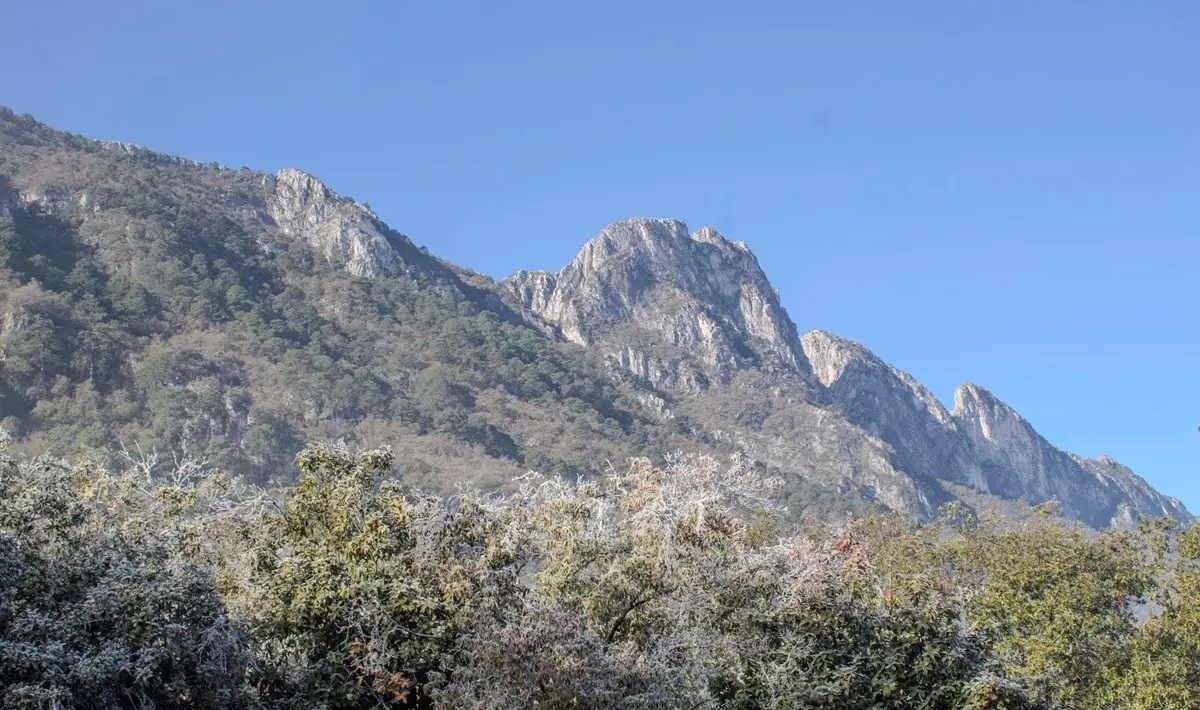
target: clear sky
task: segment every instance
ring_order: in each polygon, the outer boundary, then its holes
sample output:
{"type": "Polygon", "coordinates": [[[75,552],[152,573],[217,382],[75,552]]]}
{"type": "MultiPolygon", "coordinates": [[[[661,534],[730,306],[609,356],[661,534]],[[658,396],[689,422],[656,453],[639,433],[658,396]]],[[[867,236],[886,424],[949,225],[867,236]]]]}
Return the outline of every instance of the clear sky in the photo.
{"type": "Polygon", "coordinates": [[[822,327],[861,341],[950,400],[955,385],[972,379],[1010,403],[1054,443],[1086,455],[1111,454],[1200,513],[1200,433],[1200,3],[1190,0],[1042,0],[795,2],[344,0],[340,2],[0,0],[0,103],[74,132],[257,169],[304,168],[341,192],[370,203],[391,225],[450,260],[500,278],[518,267],[557,269],[608,222],[632,216],[676,217],[750,243],[801,330],[822,327]]]}

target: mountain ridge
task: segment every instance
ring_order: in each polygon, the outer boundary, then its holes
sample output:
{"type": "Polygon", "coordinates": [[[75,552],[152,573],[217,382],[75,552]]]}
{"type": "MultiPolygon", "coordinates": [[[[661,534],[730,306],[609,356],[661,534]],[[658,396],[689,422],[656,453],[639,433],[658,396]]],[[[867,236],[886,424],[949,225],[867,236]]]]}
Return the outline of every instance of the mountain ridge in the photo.
{"type": "MultiPolygon", "coordinates": [[[[27,117],[0,111],[0,176],[13,182],[17,199],[0,199],[0,219],[16,224],[16,246],[32,249],[34,203],[74,240],[80,263],[100,269],[106,291],[94,297],[59,287],[71,309],[83,309],[87,297],[115,304],[129,281],[159,304],[159,324],[142,332],[122,315],[124,305],[106,305],[109,320],[127,329],[101,382],[95,365],[56,364],[59,385],[8,365],[9,387],[30,405],[0,415],[31,442],[76,441],[86,427],[77,414],[90,391],[111,388],[132,402],[122,410],[95,404],[119,432],[157,432],[165,445],[199,437],[217,457],[261,467],[302,436],[337,434],[367,443],[391,437],[412,455],[414,476],[444,476],[468,461],[489,481],[537,465],[584,473],[606,456],[686,447],[745,452],[767,469],[786,473],[823,501],[878,502],[928,518],[962,484],[996,500],[1060,498],[1066,513],[1098,528],[1161,512],[1190,520],[1190,513],[1114,460],[1081,458],[1053,447],[1010,407],[974,384],[960,385],[951,411],[918,382],[857,343],[821,330],[800,334],[750,248],[707,227],[692,232],[679,220],[638,218],[611,223],[558,272],[519,271],[498,283],[433,256],[363,206],[297,168],[267,174],[170,156],[125,143],[92,141],[48,128],[27,117]],[[162,347],[171,357],[215,338],[225,345],[204,346],[202,363],[157,381],[142,374],[162,347]],[[247,440],[263,434],[266,421],[285,443],[248,453],[247,440]],[[234,343],[270,332],[268,347],[234,343]],[[594,367],[613,384],[592,381],[594,367]],[[172,429],[172,415],[189,424],[172,429]]],[[[9,260],[11,288],[0,309],[10,315],[47,296],[43,267],[9,260]]],[[[68,349],[97,337],[86,326],[43,304],[38,312],[68,349]]],[[[0,347],[19,354],[26,334],[4,328],[0,347]]]]}
{"type": "Polygon", "coordinates": [[[935,488],[919,498],[926,507],[939,499],[939,480],[1010,498],[1027,498],[1036,503],[1058,499],[1068,515],[1099,526],[1130,519],[1129,506],[1147,515],[1165,514],[1186,518],[1190,515],[1179,500],[1161,495],[1127,468],[1117,464],[1106,466],[1055,448],[1010,406],[976,383],[966,382],[956,388],[951,410],[911,375],[883,361],[862,344],[819,329],[800,335],[748,246],[731,243],[709,226],[693,233],[680,220],[635,218],[611,223],[559,272],[518,272],[504,281],[524,313],[532,313],[569,341],[606,351],[612,371],[625,370],[658,391],[692,394],[731,383],[736,372],[761,368],[777,376],[792,375],[813,388],[800,397],[842,408],[852,423],[892,448],[893,468],[935,488]],[[670,349],[682,347],[700,355],[700,372],[683,376],[668,365],[680,358],[670,349]],[[735,251],[744,262],[733,268],[714,255],[696,254],[693,244],[711,245],[728,255],[735,251]],[[756,309],[721,301],[730,293],[751,294],[750,301],[765,305],[756,309]],[[608,337],[624,326],[635,328],[636,336],[608,337]],[[738,352],[755,353],[765,347],[769,357],[737,357],[738,352]],[[775,354],[777,367],[765,365],[775,354]]]}

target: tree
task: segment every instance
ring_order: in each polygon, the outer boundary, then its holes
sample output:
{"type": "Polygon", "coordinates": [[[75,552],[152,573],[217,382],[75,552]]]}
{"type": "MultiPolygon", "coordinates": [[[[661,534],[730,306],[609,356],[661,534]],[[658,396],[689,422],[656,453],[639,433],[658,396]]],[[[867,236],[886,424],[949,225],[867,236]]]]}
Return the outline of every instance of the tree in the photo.
{"type": "Polygon", "coordinates": [[[111,708],[244,708],[243,674],[248,658],[240,635],[225,610],[209,567],[188,560],[181,547],[186,531],[168,521],[166,508],[128,477],[110,475],[95,466],[67,464],[46,458],[21,463],[0,455],[0,706],[7,708],[73,708],[103,710],[111,708]]]}
{"type": "Polygon", "coordinates": [[[771,515],[763,516],[779,484],[740,462],[730,466],[703,456],[674,458],[661,468],[642,460],[602,482],[573,486],[550,480],[528,491],[539,536],[538,591],[583,617],[584,627],[597,635],[616,657],[648,658],[664,681],[650,697],[635,696],[634,702],[680,707],[782,708],[873,707],[880,708],[1021,708],[1037,706],[1020,682],[1007,676],[987,637],[961,626],[961,608],[952,596],[928,592],[898,596],[880,592],[865,575],[862,556],[854,548],[823,549],[796,535],[780,533],[771,515]]]}
{"type": "Polygon", "coordinates": [[[458,662],[461,637],[475,626],[520,605],[523,594],[517,579],[526,553],[506,520],[507,512],[489,505],[485,499],[466,495],[444,502],[431,498],[407,495],[395,484],[380,480],[390,471],[393,456],[384,450],[353,456],[339,447],[308,447],[296,457],[304,478],[285,498],[278,513],[264,516],[253,528],[251,577],[235,594],[258,660],[251,678],[265,701],[293,707],[364,708],[429,707],[432,691],[444,684],[458,662]]]}
{"type": "Polygon", "coordinates": [[[1154,569],[1146,555],[1142,539],[1132,532],[1108,531],[1096,535],[1078,524],[1055,517],[1052,505],[1033,510],[1029,520],[1014,525],[997,516],[978,518],[957,506],[944,510],[940,520],[911,530],[896,516],[864,517],[852,530],[875,560],[877,575],[888,585],[909,590],[946,589],[962,596],[964,621],[992,638],[1010,673],[1030,677],[1036,696],[1072,708],[1110,708],[1114,706],[1113,687],[1131,662],[1131,643],[1137,634],[1133,607],[1151,594],[1156,586],[1154,569]]]}
{"type": "Polygon", "coordinates": [[[1105,699],[1111,706],[1138,710],[1194,708],[1200,705],[1200,604],[1200,525],[1181,528],[1170,520],[1143,521],[1139,531],[1141,538],[1147,541],[1158,584],[1151,601],[1160,609],[1143,622],[1128,640],[1127,664],[1107,674],[1106,680],[1111,689],[1105,699]]]}

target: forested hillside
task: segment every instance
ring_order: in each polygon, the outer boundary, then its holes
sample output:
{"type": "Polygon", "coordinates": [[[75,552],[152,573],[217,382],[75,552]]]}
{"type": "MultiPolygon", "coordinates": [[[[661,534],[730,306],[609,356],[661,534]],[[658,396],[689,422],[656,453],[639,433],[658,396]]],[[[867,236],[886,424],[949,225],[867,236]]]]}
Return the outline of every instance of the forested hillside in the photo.
{"type": "Polygon", "coordinates": [[[1185,509],[1112,460],[1074,457],[1053,447],[1009,407],[976,385],[963,385],[950,412],[914,380],[856,344],[817,330],[801,337],[747,246],[670,220],[632,220],[609,227],[559,274],[522,272],[501,283],[444,262],[304,172],[234,170],[74,136],[0,109],[0,708],[301,710],[685,709],[1176,710],[1200,707],[1200,534],[1185,509]]]}
{"type": "Polygon", "coordinates": [[[0,328],[0,426],[25,451],[65,453],[120,448],[193,456],[262,483],[285,471],[306,439],[395,445],[404,475],[428,485],[446,485],[461,478],[492,486],[526,469],[588,473],[633,454],[666,451],[680,445],[684,422],[664,424],[622,393],[576,349],[564,347],[512,316],[494,295],[475,284],[484,280],[444,263],[379,223],[379,228],[405,263],[382,279],[349,274],[335,252],[327,258],[304,241],[288,238],[266,212],[272,176],[167,158],[148,151],[74,137],[5,111],[0,113],[0,328]]]}

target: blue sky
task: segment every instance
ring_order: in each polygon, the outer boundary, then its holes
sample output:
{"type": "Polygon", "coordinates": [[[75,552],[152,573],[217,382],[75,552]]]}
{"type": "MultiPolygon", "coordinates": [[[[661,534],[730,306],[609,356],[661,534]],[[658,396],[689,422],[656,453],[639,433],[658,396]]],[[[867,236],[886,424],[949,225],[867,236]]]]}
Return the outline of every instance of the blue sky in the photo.
{"type": "Polygon", "coordinates": [[[631,216],[671,216],[751,244],[801,330],[820,327],[860,340],[949,400],[956,384],[972,379],[1013,405],[1054,443],[1086,455],[1111,454],[1200,513],[1200,245],[1200,4],[1190,0],[839,2],[414,2],[409,0],[174,3],[0,0],[0,103],[79,134],[130,141],[236,167],[303,167],[341,192],[370,203],[390,224],[443,257],[499,278],[519,267],[557,269],[608,222],[631,216]]]}

